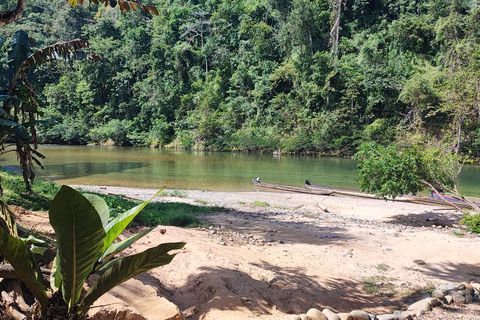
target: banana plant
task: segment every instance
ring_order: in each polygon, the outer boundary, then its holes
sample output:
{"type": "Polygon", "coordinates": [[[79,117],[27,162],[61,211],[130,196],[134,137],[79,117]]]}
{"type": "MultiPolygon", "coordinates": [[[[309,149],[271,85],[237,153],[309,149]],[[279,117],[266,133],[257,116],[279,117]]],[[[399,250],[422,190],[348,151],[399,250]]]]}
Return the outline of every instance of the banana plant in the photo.
{"type": "Polygon", "coordinates": [[[182,249],[186,243],[180,242],[162,244],[137,254],[110,260],[116,253],[121,251],[148,233],[151,229],[114,244],[113,242],[140,211],[148,204],[151,199],[131,209],[110,221],[106,213],[108,208],[102,199],[90,196],[86,197],[68,186],[63,186],[53,200],[49,212],[50,222],[55,231],[57,242],[57,255],[55,259],[56,270],[52,270],[51,282],[54,288],[60,289],[69,311],[78,303],[80,312],[86,312],[95,300],[115,286],[139,274],[156,267],[170,263],[176,254],[167,254],[172,250],[182,249]],[[87,278],[94,273],[102,274],[82,299],[81,290],[87,278]]]}
{"type": "MultiPolygon", "coordinates": [[[[52,45],[36,51],[32,50],[28,33],[19,29],[14,35],[8,55],[8,63],[13,75],[5,95],[0,95],[0,101],[3,105],[0,112],[0,118],[2,125],[0,132],[0,137],[6,137],[13,138],[15,147],[20,163],[27,192],[31,192],[31,185],[35,176],[33,170],[34,163],[42,167],[40,160],[43,156],[35,150],[37,146],[36,126],[42,122],[37,119],[43,114],[40,108],[42,103],[38,98],[31,83],[27,79],[26,70],[47,62],[61,59],[66,60],[92,59],[101,60],[100,56],[96,54],[86,54],[81,50],[89,48],[89,44],[85,40],[78,39],[52,45]]],[[[3,138],[0,142],[0,150],[5,150],[3,138]]]]}
{"type": "Polygon", "coordinates": [[[25,284],[38,300],[42,312],[44,312],[48,304],[48,298],[43,283],[43,277],[39,267],[32,253],[27,247],[24,241],[19,238],[15,221],[8,212],[4,203],[0,200],[0,220],[6,225],[0,227],[0,253],[11,265],[15,270],[20,280],[25,284]]]}

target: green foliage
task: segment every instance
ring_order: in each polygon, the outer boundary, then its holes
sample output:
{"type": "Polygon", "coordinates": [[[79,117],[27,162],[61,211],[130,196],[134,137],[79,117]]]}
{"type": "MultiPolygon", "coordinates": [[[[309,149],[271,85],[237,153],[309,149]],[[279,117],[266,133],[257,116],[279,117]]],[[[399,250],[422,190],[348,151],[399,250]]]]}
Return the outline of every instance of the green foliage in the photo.
{"type": "Polygon", "coordinates": [[[391,145],[386,147],[373,143],[366,143],[361,145],[354,159],[360,161],[359,166],[359,183],[362,191],[375,193],[380,197],[385,197],[390,196],[394,198],[397,196],[410,193],[416,194],[424,188],[421,180],[428,180],[427,174],[421,154],[418,148],[413,147],[400,149],[399,147],[391,145]]]}
{"type": "Polygon", "coordinates": [[[268,207],[270,206],[269,203],[262,201],[254,201],[252,204],[257,207],[268,207]]]}
{"type": "Polygon", "coordinates": [[[0,253],[12,266],[21,280],[25,284],[38,300],[41,306],[42,311],[45,311],[48,303],[48,298],[43,283],[43,276],[41,271],[31,252],[26,247],[23,241],[16,237],[9,234],[7,230],[1,227],[0,228],[0,253]]]}
{"type": "Polygon", "coordinates": [[[20,206],[28,210],[47,212],[51,201],[60,189],[59,185],[53,182],[36,179],[34,184],[32,185],[33,193],[27,194],[25,192],[25,188],[22,175],[12,173],[0,168],[0,177],[2,180],[2,185],[4,189],[3,199],[7,204],[20,206]]]}
{"type": "MultiPolygon", "coordinates": [[[[479,157],[476,135],[480,125],[476,104],[476,88],[480,52],[479,39],[478,9],[469,1],[386,1],[382,2],[354,1],[345,5],[340,14],[338,49],[330,35],[338,9],[328,1],[272,1],[248,2],[219,0],[214,2],[156,1],[156,10],[143,8],[156,16],[144,16],[130,6],[130,14],[124,15],[115,10],[79,8],[71,10],[69,3],[27,1],[23,18],[0,29],[0,38],[11,38],[19,27],[28,31],[40,46],[79,37],[85,38],[104,59],[100,64],[85,60],[62,63],[54,68],[30,70],[28,75],[41,99],[46,102],[44,117],[56,121],[40,131],[43,142],[77,144],[109,142],[116,145],[167,146],[193,149],[351,156],[361,142],[373,141],[386,146],[399,138],[398,132],[429,135],[454,147],[456,152],[479,157]]],[[[0,61],[0,72],[7,74],[6,54],[0,61]]],[[[113,1],[120,10],[122,1],[113,1]]]]}
{"type": "Polygon", "coordinates": [[[137,214],[147,205],[148,201],[131,209],[109,221],[102,221],[95,207],[104,209],[105,205],[98,197],[92,197],[86,198],[76,191],[64,185],[52,202],[49,214],[50,221],[57,237],[57,255],[55,259],[56,270],[52,276],[52,283],[57,287],[61,286],[62,294],[70,312],[74,304],[80,303],[80,310],[85,312],[96,299],[115,286],[139,274],[152,268],[167,264],[176,256],[167,253],[172,250],[183,248],[184,243],[173,243],[163,244],[132,256],[118,258],[111,261],[105,261],[110,257],[119,252],[143,236],[151,230],[125,240],[112,246],[113,242],[137,214]],[[95,281],[84,297],[80,301],[80,294],[85,281],[95,270],[102,275],[95,281]],[[94,200],[95,208],[92,204],[89,200],[94,200]]]}
{"type": "Polygon", "coordinates": [[[464,224],[468,227],[470,231],[480,234],[480,213],[476,213],[466,212],[463,215],[463,217],[460,222],[464,224]]]}
{"type": "Polygon", "coordinates": [[[170,225],[182,227],[191,226],[197,226],[201,223],[197,216],[204,214],[223,211],[226,209],[222,207],[196,206],[183,203],[164,203],[154,202],[156,203],[151,203],[139,214],[135,220],[139,224],[148,226],[165,225],[170,225]]]}
{"type": "Polygon", "coordinates": [[[434,148],[423,145],[416,145],[409,147],[400,147],[396,145],[383,146],[373,142],[362,144],[354,157],[359,163],[359,181],[362,191],[374,193],[381,197],[395,197],[401,195],[411,193],[415,194],[428,187],[451,192],[460,197],[457,187],[457,180],[462,168],[462,157],[439,148],[434,148]]]}

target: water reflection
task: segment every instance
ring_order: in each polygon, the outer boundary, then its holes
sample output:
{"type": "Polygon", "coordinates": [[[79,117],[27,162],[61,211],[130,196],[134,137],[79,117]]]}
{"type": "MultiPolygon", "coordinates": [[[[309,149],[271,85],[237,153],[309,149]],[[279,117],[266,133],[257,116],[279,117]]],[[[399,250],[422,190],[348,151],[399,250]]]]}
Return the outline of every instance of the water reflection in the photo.
{"type": "MultiPolygon", "coordinates": [[[[358,189],[356,162],[351,159],[318,157],[282,156],[235,153],[211,152],[141,148],[123,148],[103,146],[41,146],[40,151],[48,157],[42,161],[46,170],[37,169],[37,176],[54,180],[66,184],[96,184],[146,188],[193,189],[227,191],[252,191],[251,179],[258,176],[265,182],[302,186],[306,178],[315,184],[352,189],[358,189]]],[[[465,166],[460,181],[461,190],[466,194],[479,195],[480,166],[465,166]]],[[[12,153],[0,156],[0,166],[12,165],[19,167],[15,155],[12,153]]]]}

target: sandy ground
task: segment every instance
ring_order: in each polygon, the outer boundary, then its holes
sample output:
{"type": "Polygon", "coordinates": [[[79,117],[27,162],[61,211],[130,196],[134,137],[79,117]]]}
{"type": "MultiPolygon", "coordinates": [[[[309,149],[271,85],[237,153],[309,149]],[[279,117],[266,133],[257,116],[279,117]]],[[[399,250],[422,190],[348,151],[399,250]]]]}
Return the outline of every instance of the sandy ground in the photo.
{"type": "MultiPolygon", "coordinates": [[[[157,295],[162,295],[177,305],[187,319],[290,319],[292,314],[301,314],[313,307],[320,309],[328,308],[337,312],[348,312],[359,309],[378,314],[387,313],[419,298],[411,293],[419,288],[453,282],[480,281],[480,237],[466,233],[459,228],[460,213],[432,206],[345,197],[255,191],[231,193],[200,191],[179,191],[177,195],[156,197],[154,201],[184,202],[197,205],[224,206],[229,210],[202,217],[211,227],[193,228],[159,227],[136,244],[130,251],[138,252],[159,243],[185,241],[187,245],[170,264],[153,270],[138,277],[139,283],[148,284],[156,288],[157,295]],[[376,283],[377,293],[370,293],[365,290],[364,283],[376,283]],[[167,229],[163,235],[159,229],[167,229]]],[[[148,199],[156,190],[132,189],[111,187],[77,186],[83,190],[126,195],[133,198],[148,199]]],[[[42,230],[52,231],[43,215],[18,215],[19,223],[42,230]]],[[[454,312],[480,315],[480,308],[475,303],[454,312]]],[[[132,290],[134,295],[142,296],[141,285],[132,290]]],[[[142,311],[142,303],[132,298],[131,304],[138,303],[137,310],[142,311]]]]}

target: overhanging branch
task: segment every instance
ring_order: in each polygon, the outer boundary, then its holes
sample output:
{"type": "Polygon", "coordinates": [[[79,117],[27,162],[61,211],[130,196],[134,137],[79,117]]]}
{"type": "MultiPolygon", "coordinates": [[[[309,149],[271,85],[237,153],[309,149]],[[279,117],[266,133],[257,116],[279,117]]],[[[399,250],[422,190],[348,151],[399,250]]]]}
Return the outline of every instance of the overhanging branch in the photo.
{"type": "Polygon", "coordinates": [[[17,0],[17,4],[15,9],[11,11],[0,11],[0,27],[1,27],[14,21],[21,17],[22,13],[23,13],[24,7],[26,0],[17,0]]]}

